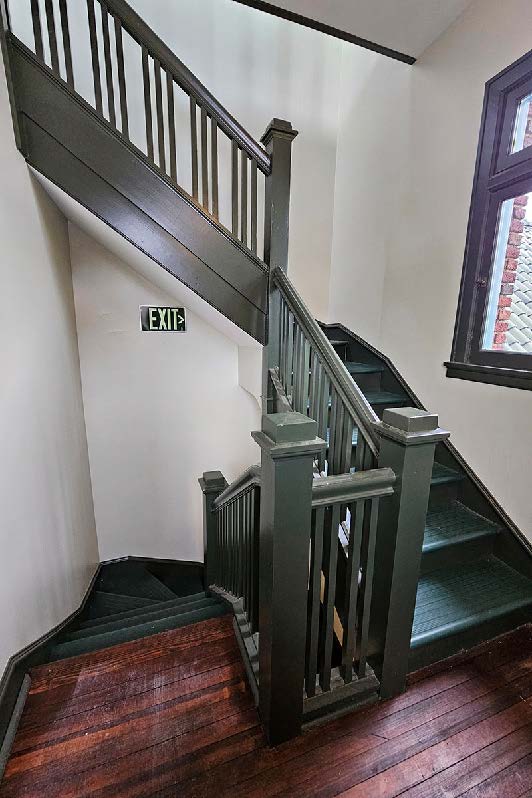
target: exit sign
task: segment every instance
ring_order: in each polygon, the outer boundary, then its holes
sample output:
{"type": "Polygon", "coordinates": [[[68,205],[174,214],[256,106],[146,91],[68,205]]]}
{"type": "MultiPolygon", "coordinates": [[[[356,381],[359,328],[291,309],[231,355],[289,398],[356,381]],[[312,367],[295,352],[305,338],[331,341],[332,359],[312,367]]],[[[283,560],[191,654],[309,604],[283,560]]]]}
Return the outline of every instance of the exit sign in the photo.
{"type": "Polygon", "coordinates": [[[186,317],[184,308],[178,307],[140,306],[141,322],[141,331],[172,332],[186,332],[186,317]]]}

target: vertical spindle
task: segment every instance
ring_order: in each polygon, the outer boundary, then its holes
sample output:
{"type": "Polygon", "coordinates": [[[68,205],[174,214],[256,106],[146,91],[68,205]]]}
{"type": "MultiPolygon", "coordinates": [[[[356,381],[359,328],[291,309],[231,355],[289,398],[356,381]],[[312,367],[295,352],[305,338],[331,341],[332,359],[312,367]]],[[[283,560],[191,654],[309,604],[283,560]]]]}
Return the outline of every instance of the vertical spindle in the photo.
{"type": "Polygon", "coordinates": [[[177,183],[177,145],[176,136],[175,113],[174,86],[174,81],[171,73],[167,71],[166,75],[167,87],[168,118],[169,132],[169,157],[170,175],[174,182],[177,183]]]}
{"type": "Polygon", "coordinates": [[[44,61],[44,52],[42,36],[42,29],[41,24],[39,3],[38,0],[31,0],[31,8],[33,32],[35,48],[35,52],[40,61],[44,61]]]}
{"type": "Polygon", "coordinates": [[[94,0],[87,0],[87,7],[91,53],[91,58],[93,77],[93,82],[95,98],[95,107],[99,114],[103,116],[103,107],[100,68],[99,60],[98,43],[96,31],[96,20],[95,15],[94,0]]]}
{"type": "Polygon", "coordinates": [[[197,202],[198,198],[198,152],[197,129],[197,115],[196,108],[197,108],[195,99],[191,95],[190,100],[190,113],[191,135],[191,147],[192,169],[192,196],[197,202]]]}
{"type": "Polygon", "coordinates": [[[253,253],[257,254],[257,238],[258,222],[257,199],[258,189],[257,185],[258,169],[256,161],[252,159],[251,162],[251,237],[251,249],[253,253]]]}
{"type": "Polygon", "coordinates": [[[115,26],[115,32],[117,60],[119,91],[121,119],[121,128],[123,136],[129,139],[129,127],[126,84],[123,45],[122,27],[119,19],[116,16],[114,20],[115,26]]]}
{"type": "Polygon", "coordinates": [[[209,208],[209,191],[208,168],[208,146],[207,123],[207,114],[206,110],[203,106],[201,109],[201,119],[200,123],[201,127],[201,163],[202,185],[202,205],[208,212],[209,208]]]}
{"type": "Polygon", "coordinates": [[[59,75],[59,60],[57,44],[57,39],[55,25],[53,0],[45,0],[45,8],[47,23],[47,28],[51,61],[51,65],[53,72],[59,75]]]}
{"type": "Polygon", "coordinates": [[[157,133],[158,143],[159,166],[162,171],[166,173],[165,135],[165,129],[163,111],[162,89],[161,70],[160,62],[154,58],[155,93],[156,101],[157,133]]]}
{"type": "Polygon", "coordinates": [[[154,162],[153,119],[151,97],[151,92],[149,68],[149,54],[147,49],[144,45],[142,48],[142,59],[143,75],[144,93],[145,120],[147,147],[147,154],[150,161],[154,162]]]}
{"type": "Polygon", "coordinates": [[[248,161],[247,154],[242,149],[241,154],[241,192],[240,197],[241,201],[240,220],[240,237],[245,246],[247,246],[248,236],[248,161]]]}
{"type": "Polygon", "coordinates": [[[232,144],[232,233],[238,238],[238,152],[239,150],[237,142],[233,139],[232,144]]]}
{"type": "Polygon", "coordinates": [[[71,46],[68,17],[67,4],[66,0],[59,0],[59,5],[61,25],[63,48],[65,62],[66,76],[67,82],[71,88],[74,88],[74,81],[72,59],[71,46]]]}
{"type": "Polygon", "coordinates": [[[108,111],[110,123],[116,128],[116,118],[114,92],[113,75],[113,70],[111,56],[111,49],[109,31],[109,17],[106,5],[100,0],[102,19],[102,29],[104,49],[104,55],[106,78],[108,111]]]}
{"type": "Polygon", "coordinates": [[[219,199],[218,176],[218,129],[217,122],[213,116],[211,119],[211,171],[212,193],[212,214],[217,220],[219,217],[219,199]]]}

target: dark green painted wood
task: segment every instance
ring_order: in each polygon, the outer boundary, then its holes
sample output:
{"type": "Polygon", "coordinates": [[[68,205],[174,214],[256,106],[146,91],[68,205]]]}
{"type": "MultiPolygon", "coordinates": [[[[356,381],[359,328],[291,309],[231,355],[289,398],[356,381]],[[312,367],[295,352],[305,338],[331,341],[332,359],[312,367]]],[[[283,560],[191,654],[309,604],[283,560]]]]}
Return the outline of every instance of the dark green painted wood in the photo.
{"type": "Polygon", "coordinates": [[[203,507],[203,536],[204,554],[205,582],[207,587],[216,583],[216,573],[217,563],[216,559],[217,551],[216,539],[218,528],[218,520],[213,511],[213,507],[214,503],[217,498],[227,486],[227,482],[220,471],[214,471],[210,472],[205,472],[199,482],[204,496],[203,507]]]}
{"type": "Polygon", "coordinates": [[[262,451],[261,472],[262,476],[260,530],[260,581],[259,654],[260,662],[259,709],[270,744],[276,745],[299,734],[302,722],[307,618],[307,593],[308,589],[313,460],[325,443],[316,437],[317,427],[315,422],[297,413],[263,416],[262,431],[252,434],[262,451]]]}
{"type": "Polygon", "coordinates": [[[375,579],[370,622],[371,650],[376,653],[376,671],[381,683],[381,697],[388,698],[401,692],[405,688],[412,626],[420,568],[433,463],[436,443],[448,437],[448,433],[438,428],[437,416],[412,408],[386,410],[379,431],[381,442],[378,466],[391,468],[397,476],[397,487],[392,497],[382,501],[378,524],[375,558],[375,579]]]}

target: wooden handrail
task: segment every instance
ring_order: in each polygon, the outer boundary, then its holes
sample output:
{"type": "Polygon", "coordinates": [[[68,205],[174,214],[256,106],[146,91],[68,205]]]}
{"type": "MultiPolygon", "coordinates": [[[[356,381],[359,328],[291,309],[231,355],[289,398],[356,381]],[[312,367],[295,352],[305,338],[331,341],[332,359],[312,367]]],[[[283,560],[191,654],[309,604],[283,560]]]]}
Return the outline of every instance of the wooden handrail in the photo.
{"type": "Polygon", "coordinates": [[[232,139],[254,160],[265,175],[269,175],[271,171],[271,161],[265,150],[221,104],[160,38],[131,7],[125,0],[106,0],[106,5],[110,12],[119,18],[124,29],[142,46],[146,47],[153,56],[170,72],[178,85],[215,119],[219,127],[232,139]]]}
{"type": "Polygon", "coordinates": [[[261,485],[261,469],[260,465],[253,465],[245,471],[236,479],[218,496],[213,505],[215,511],[220,509],[225,505],[234,500],[244,492],[252,487],[261,485]]]}
{"type": "Polygon", "coordinates": [[[328,506],[332,504],[349,503],[362,499],[366,499],[381,497],[393,494],[396,477],[391,468],[381,468],[350,474],[344,474],[328,477],[321,477],[313,479],[312,492],[312,508],[328,506]]]}
{"type": "Polygon", "coordinates": [[[338,393],[346,408],[361,430],[373,454],[377,455],[379,448],[379,439],[374,425],[379,425],[379,419],[362,392],[353,381],[348,371],[312,314],[287,276],[281,269],[277,268],[272,271],[272,280],[278,288],[300,327],[322,359],[323,366],[332,384],[338,393]]]}

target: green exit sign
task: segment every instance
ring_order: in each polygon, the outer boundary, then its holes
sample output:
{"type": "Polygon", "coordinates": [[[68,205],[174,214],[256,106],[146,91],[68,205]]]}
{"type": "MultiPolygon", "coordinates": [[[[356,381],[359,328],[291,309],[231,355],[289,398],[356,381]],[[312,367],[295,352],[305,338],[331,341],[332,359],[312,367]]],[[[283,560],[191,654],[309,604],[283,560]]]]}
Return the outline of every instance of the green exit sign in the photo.
{"type": "Polygon", "coordinates": [[[141,331],[147,331],[170,332],[186,332],[186,319],[185,308],[179,307],[140,306],[141,320],[141,331]]]}

